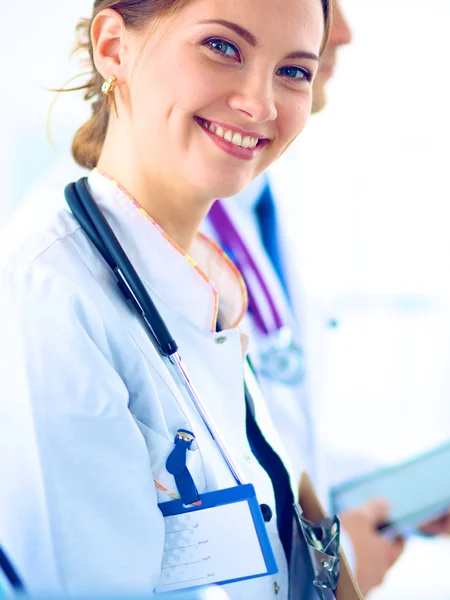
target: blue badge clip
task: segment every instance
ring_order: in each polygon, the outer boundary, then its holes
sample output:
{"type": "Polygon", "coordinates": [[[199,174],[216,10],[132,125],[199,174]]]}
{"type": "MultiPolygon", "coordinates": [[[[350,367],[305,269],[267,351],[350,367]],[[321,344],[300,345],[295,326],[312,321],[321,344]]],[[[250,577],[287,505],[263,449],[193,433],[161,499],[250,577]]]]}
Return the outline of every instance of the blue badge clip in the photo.
{"type": "Polygon", "coordinates": [[[195,440],[195,436],[192,432],[182,429],[178,430],[174,439],[175,446],[168,458],[166,464],[167,471],[174,476],[177,488],[184,505],[187,506],[196,503],[201,502],[199,494],[192,477],[187,467],[187,454],[195,440]]]}

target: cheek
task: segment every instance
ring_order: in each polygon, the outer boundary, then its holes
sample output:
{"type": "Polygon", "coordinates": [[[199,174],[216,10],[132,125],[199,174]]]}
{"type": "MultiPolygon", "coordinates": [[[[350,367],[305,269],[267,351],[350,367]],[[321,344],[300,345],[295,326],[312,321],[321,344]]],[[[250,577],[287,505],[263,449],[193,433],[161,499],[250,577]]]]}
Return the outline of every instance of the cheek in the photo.
{"type": "Polygon", "coordinates": [[[143,66],[141,77],[145,83],[142,90],[144,98],[147,102],[147,108],[150,102],[153,110],[159,104],[156,112],[172,116],[191,112],[195,114],[203,106],[208,104],[220,95],[220,89],[224,87],[224,78],[220,77],[219,70],[212,68],[210,61],[201,58],[189,48],[185,48],[183,52],[165,52],[154,55],[143,66]]]}
{"type": "Polygon", "coordinates": [[[133,72],[130,79],[132,98],[132,109],[136,117],[145,121],[156,119],[160,120],[162,116],[167,115],[170,111],[176,99],[183,96],[183,82],[185,78],[185,70],[178,54],[171,49],[167,42],[162,41],[157,44],[148,48],[133,72]]]}
{"type": "Polygon", "coordinates": [[[158,85],[158,72],[154,64],[150,64],[146,62],[133,74],[133,78],[131,84],[131,116],[136,128],[138,136],[144,135],[148,135],[150,129],[152,129],[161,119],[166,101],[166,90],[164,85],[158,85]]]}

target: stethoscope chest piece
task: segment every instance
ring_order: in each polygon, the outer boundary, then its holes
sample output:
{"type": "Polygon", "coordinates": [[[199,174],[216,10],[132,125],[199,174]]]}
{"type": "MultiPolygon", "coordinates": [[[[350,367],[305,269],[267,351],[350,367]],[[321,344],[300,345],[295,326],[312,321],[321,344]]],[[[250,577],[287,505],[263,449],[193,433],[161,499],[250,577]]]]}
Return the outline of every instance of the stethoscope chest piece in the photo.
{"type": "Polygon", "coordinates": [[[291,333],[289,328],[285,327],[279,330],[275,336],[266,337],[266,346],[260,353],[260,360],[259,371],[266,377],[286,385],[298,385],[304,380],[305,374],[305,363],[303,350],[293,342],[291,333]]]}

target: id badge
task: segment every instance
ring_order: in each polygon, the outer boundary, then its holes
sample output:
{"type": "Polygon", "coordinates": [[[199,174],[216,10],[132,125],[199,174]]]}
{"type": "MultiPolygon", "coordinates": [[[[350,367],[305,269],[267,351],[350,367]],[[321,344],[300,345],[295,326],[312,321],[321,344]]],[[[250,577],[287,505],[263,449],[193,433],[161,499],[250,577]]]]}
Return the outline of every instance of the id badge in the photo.
{"type": "Polygon", "coordinates": [[[202,504],[185,506],[181,499],[158,504],[165,520],[165,541],[161,575],[155,590],[156,594],[213,584],[226,584],[252,578],[257,578],[277,573],[278,569],[253,485],[247,484],[199,495],[202,504]]]}

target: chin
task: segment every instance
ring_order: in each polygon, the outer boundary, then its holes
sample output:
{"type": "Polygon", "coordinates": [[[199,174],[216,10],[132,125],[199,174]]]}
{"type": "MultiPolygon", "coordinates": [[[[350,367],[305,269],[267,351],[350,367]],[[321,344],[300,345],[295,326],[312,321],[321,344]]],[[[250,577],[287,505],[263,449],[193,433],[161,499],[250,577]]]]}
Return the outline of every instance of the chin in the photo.
{"type": "Polygon", "coordinates": [[[238,194],[252,181],[253,177],[247,174],[239,177],[235,174],[229,174],[223,173],[221,177],[212,179],[204,187],[209,190],[208,196],[212,195],[214,199],[223,198],[228,198],[238,194]]]}

